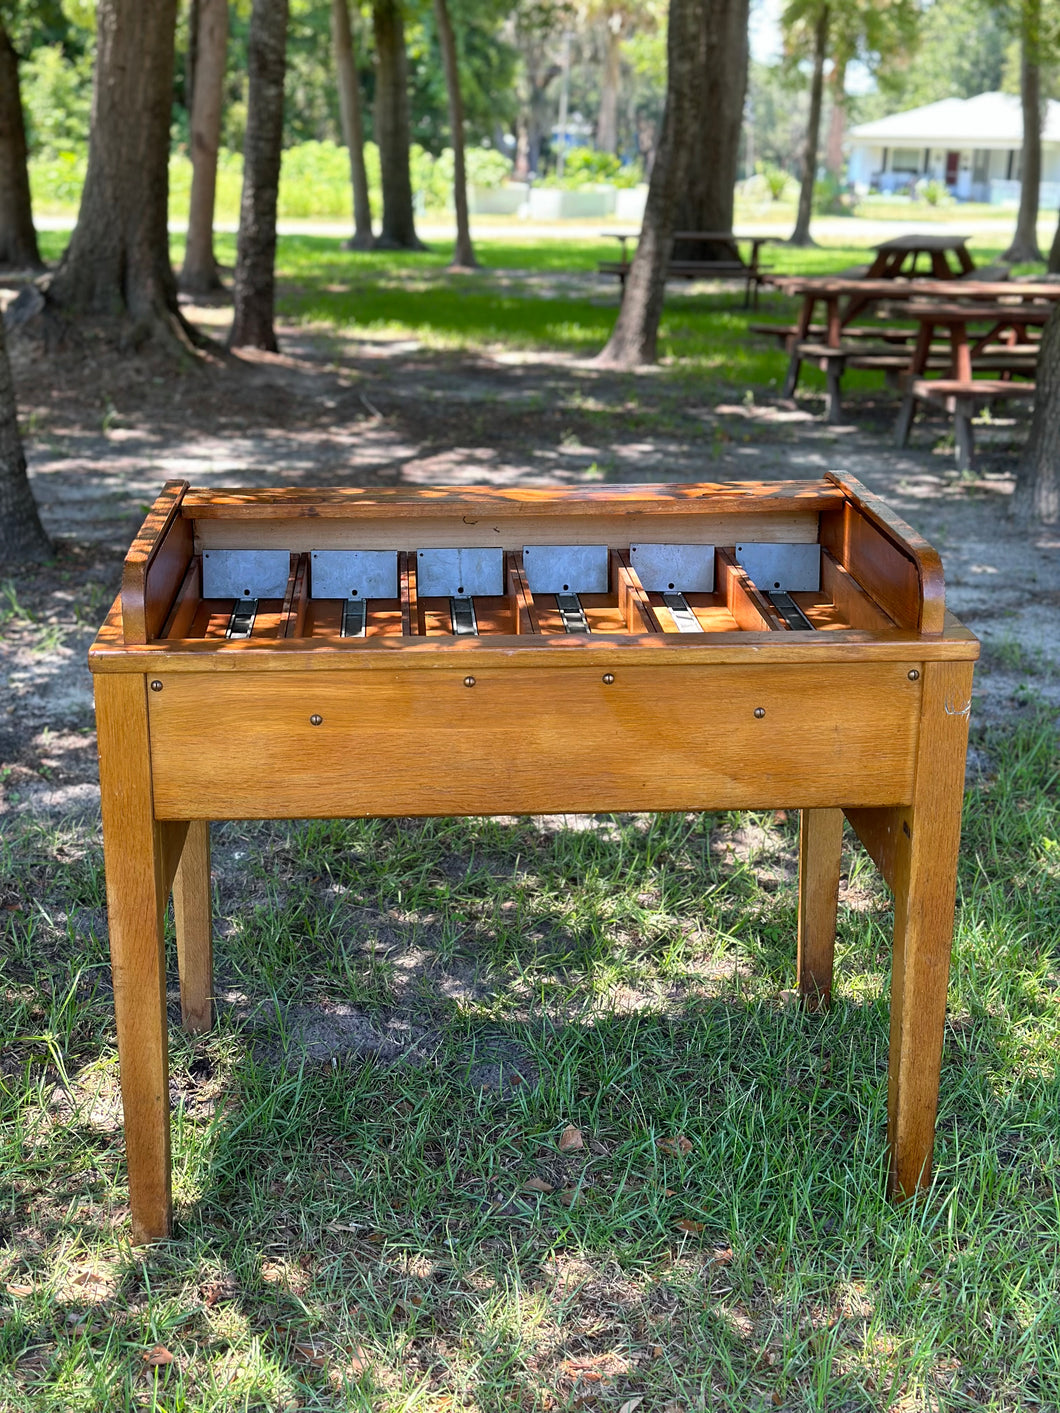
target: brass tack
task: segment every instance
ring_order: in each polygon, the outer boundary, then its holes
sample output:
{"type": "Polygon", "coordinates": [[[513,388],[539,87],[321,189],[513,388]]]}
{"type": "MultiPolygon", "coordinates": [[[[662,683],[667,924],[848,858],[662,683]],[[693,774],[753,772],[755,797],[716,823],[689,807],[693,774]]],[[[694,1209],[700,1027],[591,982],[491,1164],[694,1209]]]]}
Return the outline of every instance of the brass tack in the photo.
{"type": "Polygon", "coordinates": [[[909,681],[917,681],[921,675],[918,669],[911,669],[907,674],[909,681]]]}
{"type": "Polygon", "coordinates": [[[476,685],[476,678],[470,675],[464,678],[464,685],[470,689],[476,685]]]}
{"type": "Polygon", "coordinates": [[[758,707],[754,709],[753,715],[757,719],[763,719],[766,713],[764,707],[758,707]]]}
{"type": "Polygon", "coordinates": [[[163,690],[163,682],[157,679],[151,680],[150,687],[153,692],[159,692],[163,690]]]}
{"type": "Polygon", "coordinates": [[[312,714],[309,719],[312,726],[319,726],[322,724],[323,720],[322,716],[318,714],[312,714]]]}
{"type": "Polygon", "coordinates": [[[614,674],[609,672],[602,675],[602,682],[607,685],[613,684],[615,680],[614,674]]]}

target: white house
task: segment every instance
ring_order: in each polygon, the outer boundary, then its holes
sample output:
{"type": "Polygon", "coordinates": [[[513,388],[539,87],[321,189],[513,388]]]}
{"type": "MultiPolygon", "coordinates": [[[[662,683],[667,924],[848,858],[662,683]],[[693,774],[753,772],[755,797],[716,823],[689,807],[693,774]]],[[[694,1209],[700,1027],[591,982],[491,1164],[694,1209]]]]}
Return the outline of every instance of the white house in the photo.
{"type": "MultiPolygon", "coordinates": [[[[847,138],[849,180],[859,192],[906,190],[919,180],[943,182],[958,200],[986,201],[997,204],[1019,201],[1023,128],[1020,97],[1001,93],[985,93],[969,99],[952,98],[853,127],[847,138]]],[[[1042,133],[1041,207],[1054,208],[1060,204],[1060,101],[1048,101],[1042,133]]]]}

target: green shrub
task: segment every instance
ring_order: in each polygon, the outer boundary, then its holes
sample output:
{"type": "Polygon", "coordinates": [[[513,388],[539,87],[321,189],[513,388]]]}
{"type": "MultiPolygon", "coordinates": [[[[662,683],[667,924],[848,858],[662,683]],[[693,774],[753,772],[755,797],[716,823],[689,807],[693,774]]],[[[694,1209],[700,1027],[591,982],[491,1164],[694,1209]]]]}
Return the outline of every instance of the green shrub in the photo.
{"type": "Polygon", "coordinates": [[[782,198],[789,183],[789,174],[782,168],[768,162],[761,162],[756,165],[756,172],[762,179],[772,201],[776,202],[782,198]]]}

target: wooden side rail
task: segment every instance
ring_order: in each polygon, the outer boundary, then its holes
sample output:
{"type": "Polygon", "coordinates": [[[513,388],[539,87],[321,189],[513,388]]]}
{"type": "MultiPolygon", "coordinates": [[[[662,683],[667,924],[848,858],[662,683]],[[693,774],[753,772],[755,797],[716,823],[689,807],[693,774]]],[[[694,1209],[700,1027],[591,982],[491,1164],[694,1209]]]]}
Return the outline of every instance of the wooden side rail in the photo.
{"type": "Polygon", "coordinates": [[[144,645],[160,632],[168,617],[176,595],[186,575],[194,549],[191,524],[182,515],[182,502],[190,484],[185,480],[168,481],[151,508],[126,557],[121,592],[124,640],[129,645],[144,645]]]}

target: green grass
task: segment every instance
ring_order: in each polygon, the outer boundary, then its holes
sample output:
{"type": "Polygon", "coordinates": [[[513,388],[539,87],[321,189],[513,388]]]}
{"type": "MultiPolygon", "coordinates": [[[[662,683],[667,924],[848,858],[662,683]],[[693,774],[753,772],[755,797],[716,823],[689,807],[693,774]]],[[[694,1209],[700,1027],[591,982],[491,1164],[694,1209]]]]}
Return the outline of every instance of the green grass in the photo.
{"type": "Polygon", "coordinates": [[[1060,1014],[1060,763],[1054,723],[1030,709],[1007,730],[978,738],[990,768],[968,792],[934,1186],[923,1199],[898,1208],[883,1200],[889,903],[860,849],[847,852],[834,1010],[812,1019],[784,1001],[794,966],[796,816],[686,815],[575,820],[347,822],[215,827],[220,1024],[199,1042],[172,1031],[177,1235],[170,1244],[129,1249],[105,941],[101,857],[95,824],[24,822],[0,843],[0,1408],[16,1410],[482,1409],[614,1409],[640,1394],[645,1409],[1054,1409],[1060,1405],[1060,1200],[1057,1195],[1060,1014]],[[175,1360],[155,1371],[143,1356],[160,1343],[175,1360]],[[559,1151],[565,1126],[581,1130],[583,1149],[559,1151]]]}

